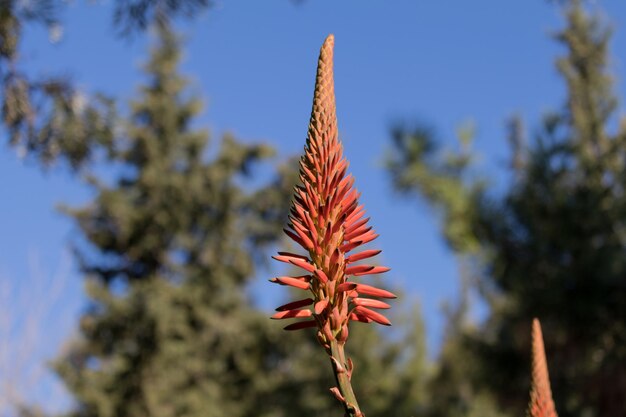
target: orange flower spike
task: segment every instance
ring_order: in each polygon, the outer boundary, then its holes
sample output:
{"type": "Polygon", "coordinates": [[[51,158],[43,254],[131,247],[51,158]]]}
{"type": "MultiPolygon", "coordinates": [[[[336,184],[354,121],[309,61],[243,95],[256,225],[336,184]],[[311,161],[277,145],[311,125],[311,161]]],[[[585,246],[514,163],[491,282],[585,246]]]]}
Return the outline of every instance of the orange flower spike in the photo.
{"type": "Polygon", "coordinates": [[[363,416],[358,406],[350,385],[351,367],[345,357],[344,348],[349,333],[348,328],[350,320],[390,325],[389,319],[370,308],[384,309],[390,306],[382,301],[361,297],[396,298],[390,292],[370,286],[346,281],[349,275],[354,277],[387,272],[389,268],[370,265],[359,265],[354,263],[378,255],[380,250],[367,250],[349,255],[350,251],[373,240],[378,236],[368,224],[369,218],[365,218],[363,207],[358,201],[360,195],[353,186],[355,180],[347,171],[348,163],[343,154],[343,147],[338,137],[333,74],[333,55],[334,37],[329,35],[321,48],[318,64],[313,104],[304,154],[300,160],[300,185],[295,188],[289,224],[284,232],[305,250],[306,256],[280,252],[274,259],[302,268],[309,274],[304,277],[279,277],[270,281],[312,292],[312,298],[298,301],[282,306],[272,319],[303,318],[307,320],[291,324],[285,329],[294,330],[311,327],[318,327],[317,338],[330,356],[338,385],[332,392],[343,404],[348,416],[363,416]]]}
{"type": "Polygon", "coordinates": [[[531,384],[530,399],[527,414],[528,417],[558,417],[555,408],[552,396],[544,344],[541,327],[539,320],[534,318],[532,328],[532,365],[531,384]]]}

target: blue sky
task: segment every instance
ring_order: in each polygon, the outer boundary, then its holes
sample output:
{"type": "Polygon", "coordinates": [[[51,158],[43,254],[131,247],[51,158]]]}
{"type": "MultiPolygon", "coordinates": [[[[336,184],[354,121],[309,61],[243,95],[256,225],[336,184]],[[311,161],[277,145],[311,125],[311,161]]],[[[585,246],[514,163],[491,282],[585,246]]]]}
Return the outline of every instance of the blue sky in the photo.
{"type": "MultiPolygon", "coordinates": [[[[439,236],[436,218],[425,204],[396,196],[381,165],[384,153],[389,146],[388,126],[396,120],[422,120],[434,126],[442,140],[453,147],[456,127],[470,119],[477,126],[476,149],[482,156],[478,166],[497,184],[505,184],[507,156],[504,122],[514,112],[525,117],[530,133],[544,112],[561,105],[565,91],[552,62],[563,51],[549,36],[563,24],[557,7],[544,1],[505,2],[497,0],[434,2],[409,0],[381,1],[307,1],[297,6],[287,0],[222,2],[192,22],[180,25],[188,41],[182,68],[206,99],[206,108],[198,124],[209,127],[215,141],[227,130],[245,141],[269,141],[285,157],[302,151],[310,111],[317,53],[326,34],[335,33],[335,78],[340,132],[362,200],[380,236],[376,246],[383,249],[383,262],[394,269],[384,279],[404,288],[421,303],[427,328],[429,346],[433,354],[441,337],[443,323],[440,307],[443,300],[453,298],[458,286],[457,265],[439,236]]],[[[75,327],[84,300],[81,281],[67,252],[68,243],[78,236],[70,221],[54,210],[57,203],[79,204],[89,199],[89,192],[62,168],[43,173],[33,161],[21,159],[4,144],[0,156],[0,188],[5,192],[0,207],[0,282],[28,300],[21,306],[14,301],[8,307],[17,316],[32,314],[29,306],[49,303],[53,281],[64,277],[62,288],[49,311],[40,322],[42,338],[29,360],[29,366],[54,356],[75,327]]],[[[110,1],[93,7],[81,2],[70,2],[63,16],[64,34],[61,42],[52,46],[44,29],[28,26],[21,59],[32,74],[69,74],[85,91],[102,91],[124,99],[132,97],[141,79],[139,69],[146,56],[146,36],[130,41],[113,36],[110,1]]],[[[626,40],[626,7],[621,0],[599,2],[615,30],[612,65],[621,97],[626,97],[624,84],[626,40]]],[[[56,385],[49,374],[31,396],[48,401],[56,385]]],[[[62,398],[53,408],[67,404],[62,398]]],[[[270,291],[265,284],[253,287],[270,291]]]]}

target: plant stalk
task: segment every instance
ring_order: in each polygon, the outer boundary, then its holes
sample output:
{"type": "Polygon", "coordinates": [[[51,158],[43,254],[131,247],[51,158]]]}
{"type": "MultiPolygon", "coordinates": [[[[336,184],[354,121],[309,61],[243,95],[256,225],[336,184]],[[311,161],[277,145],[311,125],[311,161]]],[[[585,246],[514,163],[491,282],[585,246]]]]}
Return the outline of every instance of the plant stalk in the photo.
{"type": "Polygon", "coordinates": [[[335,340],[330,341],[331,351],[331,360],[339,392],[344,399],[339,398],[343,403],[346,413],[346,417],[365,417],[365,416],[360,409],[351,385],[350,376],[347,362],[345,357],[344,344],[335,340]]]}

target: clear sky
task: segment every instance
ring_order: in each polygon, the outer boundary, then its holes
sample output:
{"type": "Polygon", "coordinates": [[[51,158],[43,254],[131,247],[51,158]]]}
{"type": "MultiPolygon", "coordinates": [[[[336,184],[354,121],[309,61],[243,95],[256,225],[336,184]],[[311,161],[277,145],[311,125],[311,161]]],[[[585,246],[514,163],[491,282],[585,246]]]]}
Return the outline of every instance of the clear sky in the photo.
{"type": "MultiPolygon", "coordinates": [[[[549,36],[563,25],[557,6],[545,1],[403,1],[311,0],[296,4],[287,0],[259,1],[222,1],[190,23],[180,25],[188,41],[182,68],[208,102],[199,124],[210,128],[216,141],[227,130],[246,141],[270,141],[284,158],[302,151],[310,111],[317,53],[326,34],[335,33],[335,78],[340,132],[362,200],[380,237],[376,245],[383,250],[383,262],[394,269],[384,277],[420,300],[427,328],[428,344],[434,356],[444,327],[440,307],[443,300],[454,298],[458,286],[457,265],[439,236],[436,216],[424,203],[399,198],[391,189],[389,178],[380,166],[389,143],[389,125],[397,120],[422,120],[436,128],[441,140],[453,146],[455,128],[470,119],[477,126],[476,149],[482,156],[478,165],[497,185],[505,184],[507,156],[504,121],[516,111],[526,119],[530,133],[544,112],[562,104],[565,90],[552,62],[563,51],[549,36]]],[[[0,155],[0,213],[0,303],[8,299],[9,311],[21,320],[33,315],[32,307],[54,304],[39,322],[42,334],[36,348],[24,362],[29,367],[53,357],[73,330],[84,302],[81,281],[66,247],[78,235],[70,221],[54,210],[57,203],[79,204],[88,200],[90,193],[63,168],[43,173],[34,162],[20,159],[6,144],[5,131],[0,131],[3,143],[0,155]],[[21,304],[10,294],[23,294],[21,304]]],[[[141,78],[139,67],[147,55],[145,36],[128,42],[113,35],[109,0],[100,5],[90,6],[82,2],[70,2],[63,16],[64,34],[60,43],[51,45],[44,29],[28,26],[21,59],[32,74],[68,74],[86,91],[102,91],[124,99],[132,97],[141,78]]],[[[624,84],[626,40],[626,6],[622,0],[597,1],[614,27],[612,67],[621,97],[626,97],[624,84]]],[[[44,399],[55,397],[54,405],[63,406],[50,374],[26,396],[44,399]]],[[[263,284],[254,287],[274,291],[263,284]]],[[[0,353],[0,374],[4,369],[0,353]]]]}

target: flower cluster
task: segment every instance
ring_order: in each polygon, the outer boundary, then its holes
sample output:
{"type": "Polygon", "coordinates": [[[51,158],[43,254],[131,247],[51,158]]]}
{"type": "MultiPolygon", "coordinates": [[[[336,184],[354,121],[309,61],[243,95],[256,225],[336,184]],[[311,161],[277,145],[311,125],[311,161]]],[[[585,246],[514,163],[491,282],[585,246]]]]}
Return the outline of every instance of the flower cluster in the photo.
{"type": "Polygon", "coordinates": [[[297,276],[284,276],[273,278],[272,282],[309,291],[308,297],[278,307],[274,319],[304,318],[287,326],[286,330],[317,328],[317,338],[330,357],[338,387],[330,388],[333,394],[343,405],[348,417],[363,417],[350,383],[353,367],[352,361],[345,356],[344,346],[348,337],[348,325],[350,321],[371,322],[390,325],[390,321],[376,310],[390,308],[381,298],[396,298],[391,292],[355,281],[348,278],[387,272],[389,268],[357,262],[379,255],[380,250],[363,250],[353,253],[355,249],[378,238],[368,223],[363,207],[358,201],[360,195],[353,186],[355,180],[347,172],[348,164],[338,137],[333,76],[333,55],[334,37],[330,34],[320,50],[312,111],[304,154],[300,161],[300,184],[296,188],[288,226],[285,232],[306,251],[306,255],[282,252],[273,258],[305,270],[305,274],[297,276]]]}
{"type": "Polygon", "coordinates": [[[309,291],[312,296],[283,305],[277,309],[274,319],[298,318],[308,319],[288,325],[285,329],[293,330],[317,326],[319,341],[329,349],[329,341],[336,339],[344,344],[348,336],[348,322],[352,320],[390,325],[389,319],[373,309],[387,309],[390,305],[376,298],[396,298],[391,292],[349,280],[347,278],[386,272],[390,268],[356,263],[362,260],[376,256],[380,250],[364,250],[358,253],[348,254],[358,247],[376,239],[377,235],[368,224],[369,218],[365,218],[363,206],[358,203],[359,194],[353,186],[354,178],[346,172],[349,164],[343,155],[342,146],[338,138],[333,77],[333,49],[334,39],[331,34],[323,44],[319,58],[313,106],[304,154],[300,161],[300,175],[301,185],[297,186],[286,233],[309,253],[305,256],[281,251],[274,259],[291,264],[304,270],[306,274],[293,277],[276,277],[270,281],[309,291]]]}

